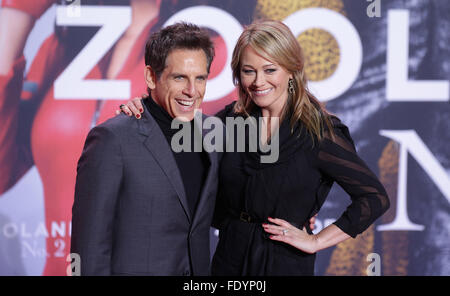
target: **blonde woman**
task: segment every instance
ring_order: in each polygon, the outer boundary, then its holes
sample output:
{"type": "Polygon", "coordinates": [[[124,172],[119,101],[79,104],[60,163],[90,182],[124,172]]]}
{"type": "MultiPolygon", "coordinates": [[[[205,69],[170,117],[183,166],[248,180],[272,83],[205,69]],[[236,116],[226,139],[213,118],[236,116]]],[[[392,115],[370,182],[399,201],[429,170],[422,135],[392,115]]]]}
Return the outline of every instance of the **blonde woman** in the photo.
{"type": "MultiPolygon", "coordinates": [[[[229,147],[223,155],[219,177],[219,193],[217,198],[214,224],[220,231],[218,244],[212,263],[212,275],[314,275],[315,253],[359,234],[365,230],[389,208],[389,200],[384,188],[376,176],[358,156],[347,128],[337,117],[330,114],[308,90],[301,47],[287,26],[277,21],[265,21],[252,24],[243,31],[233,52],[232,63],[233,79],[239,91],[239,99],[216,115],[226,124],[226,118],[248,117],[265,118],[259,128],[262,132],[261,143],[268,143],[276,136],[279,142],[278,158],[275,162],[265,163],[260,160],[266,154],[262,150],[239,152],[229,147]],[[334,223],[314,235],[309,226],[303,227],[321,208],[334,181],[350,195],[351,204],[334,223]]],[[[125,111],[136,109],[130,101],[125,111]]],[[[246,130],[246,140],[251,134],[246,130]]],[[[238,134],[234,132],[235,144],[238,134]]]]}

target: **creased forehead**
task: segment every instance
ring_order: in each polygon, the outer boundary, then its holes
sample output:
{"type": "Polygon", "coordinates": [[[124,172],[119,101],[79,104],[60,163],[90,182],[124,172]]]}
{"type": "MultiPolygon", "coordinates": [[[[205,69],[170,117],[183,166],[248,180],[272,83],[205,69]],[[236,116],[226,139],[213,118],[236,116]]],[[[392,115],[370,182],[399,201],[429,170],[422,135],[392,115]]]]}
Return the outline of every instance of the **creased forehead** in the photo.
{"type": "Polygon", "coordinates": [[[200,49],[190,49],[178,48],[172,50],[166,58],[165,69],[170,66],[171,70],[179,69],[180,71],[193,70],[203,74],[208,74],[207,67],[207,58],[205,53],[200,49]]]}

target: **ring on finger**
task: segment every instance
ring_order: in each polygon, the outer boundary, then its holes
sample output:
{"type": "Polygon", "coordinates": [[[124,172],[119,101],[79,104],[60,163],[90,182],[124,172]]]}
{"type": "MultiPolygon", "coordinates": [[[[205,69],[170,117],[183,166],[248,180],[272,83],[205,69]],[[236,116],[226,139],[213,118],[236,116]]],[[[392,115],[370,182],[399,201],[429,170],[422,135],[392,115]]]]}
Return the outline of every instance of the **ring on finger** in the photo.
{"type": "Polygon", "coordinates": [[[119,107],[119,109],[121,109],[126,106],[125,104],[121,104],[119,107]]]}
{"type": "Polygon", "coordinates": [[[287,234],[289,230],[287,229],[283,229],[282,231],[282,235],[286,235],[287,234]]]}

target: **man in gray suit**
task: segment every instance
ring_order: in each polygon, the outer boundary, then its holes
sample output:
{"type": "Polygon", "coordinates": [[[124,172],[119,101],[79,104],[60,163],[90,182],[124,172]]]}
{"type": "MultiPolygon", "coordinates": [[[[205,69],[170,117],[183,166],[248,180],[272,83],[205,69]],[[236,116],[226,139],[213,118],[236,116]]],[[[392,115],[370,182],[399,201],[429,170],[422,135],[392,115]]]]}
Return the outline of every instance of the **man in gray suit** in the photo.
{"type": "MultiPolygon", "coordinates": [[[[194,110],[200,106],[205,92],[206,82],[214,53],[213,45],[206,32],[192,24],[178,23],[153,34],[147,43],[145,55],[146,66],[145,75],[150,98],[143,101],[142,120],[136,120],[123,114],[119,115],[92,129],[87,137],[84,149],[78,164],[74,204],[73,208],[71,252],[80,254],[82,275],[209,275],[210,252],[209,233],[217,189],[219,154],[215,152],[185,152],[175,153],[171,147],[171,138],[178,131],[171,129],[172,118],[177,118],[194,128],[199,128],[194,122],[194,110]]],[[[200,134],[205,135],[203,128],[200,134]]]]}

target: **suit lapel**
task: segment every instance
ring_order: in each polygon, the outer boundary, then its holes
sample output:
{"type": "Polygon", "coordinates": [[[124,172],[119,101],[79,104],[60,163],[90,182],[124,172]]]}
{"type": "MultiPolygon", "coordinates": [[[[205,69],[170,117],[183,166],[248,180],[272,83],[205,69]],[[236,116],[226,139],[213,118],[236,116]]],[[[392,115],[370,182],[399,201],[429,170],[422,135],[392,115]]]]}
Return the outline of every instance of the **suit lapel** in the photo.
{"type": "MultiPolygon", "coordinates": [[[[202,187],[201,192],[195,213],[193,219],[193,225],[195,225],[199,222],[198,220],[201,216],[204,206],[207,201],[208,197],[209,197],[208,194],[210,187],[213,182],[213,178],[217,178],[218,176],[213,172],[215,171],[214,166],[215,168],[213,157],[215,157],[216,152],[211,152],[213,153],[207,153],[210,163],[207,174],[202,187]]],[[[208,210],[212,210],[214,209],[210,209],[208,210]]]]}
{"type": "Polygon", "coordinates": [[[145,104],[142,104],[145,109],[141,120],[137,120],[139,127],[139,132],[141,135],[144,146],[148,149],[163,171],[166,175],[176,192],[190,224],[192,222],[192,218],[190,212],[184,187],[180,172],[175,160],[172,150],[157,123],[146,108],[145,104]]]}
{"type": "MultiPolygon", "coordinates": [[[[206,202],[207,202],[209,189],[213,182],[213,178],[218,178],[218,176],[213,172],[217,171],[215,169],[217,154],[217,152],[212,152],[210,153],[203,150],[207,155],[209,163],[208,169],[203,185],[197,206],[193,219],[193,225],[192,230],[198,222],[202,215],[202,210],[206,202]]],[[[205,137],[205,135],[210,131],[205,129],[201,125],[202,135],[202,141],[205,137]]],[[[201,114],[203,121],[206,117],[205,115],[201,114]]],[[[201,149],[204,149],[203,144],[201,149]]],[[[212,208],[208,210],[213,210],[212,208]]]]}

